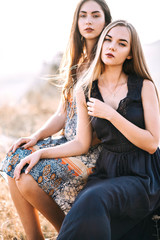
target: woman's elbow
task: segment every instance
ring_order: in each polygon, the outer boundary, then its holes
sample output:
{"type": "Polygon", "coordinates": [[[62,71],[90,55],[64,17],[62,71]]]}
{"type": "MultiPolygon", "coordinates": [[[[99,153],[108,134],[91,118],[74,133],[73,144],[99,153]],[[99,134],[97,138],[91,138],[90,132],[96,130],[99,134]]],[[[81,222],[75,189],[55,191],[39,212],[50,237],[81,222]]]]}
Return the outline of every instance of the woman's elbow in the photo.
{"type": "Polygon", "coordinates": [[[82,154],[87,154],[89,150],[90,146],[90,144],[86,145],[82,147],[82,154]]]}
{"type": "Polygon", "coordinates": [[[91,145],[91,143],[89,142],[84,144],[83,142],[81,146],[82,154],[87,154],[91,145]]]}
{"type": "Polygon", "coordinates": [[[80,152],[80,154],[87,154],[91,145],[91,141],[92,139],[88,137],[84,138],[85,137],[81,138],[78,138],[80,137],[76,136],[75,140],[77,143],[78,148],[80,152]]]}
{"type": "Polygon", "coordinates": [[[149,154],[154,154],[156,152],[157,148],[152,148],[154,149],[150,149],[149,152],[148,150],[149,154]]]}
{"type": "Polygon", "coordinates": [[[156,151],[159,145],[159,141],[155,141],[154,143],[150,144],[149,149],[148,147],[148,151],[150,154],[154,154],[156,151]]]}

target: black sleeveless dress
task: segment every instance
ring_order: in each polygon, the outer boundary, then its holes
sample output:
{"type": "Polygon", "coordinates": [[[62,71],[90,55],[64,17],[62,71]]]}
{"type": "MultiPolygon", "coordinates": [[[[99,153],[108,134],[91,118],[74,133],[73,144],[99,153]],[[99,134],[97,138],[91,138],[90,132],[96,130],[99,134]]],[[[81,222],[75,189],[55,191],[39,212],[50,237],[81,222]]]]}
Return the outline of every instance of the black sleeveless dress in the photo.
{"type": "MultiPolygon", "coordinates": [[[[147,216],[160,206],[160,152],[159,147],[154,154],[150,154],[134,145],[129,141],[107,120],[94,117],[92,120],[92,125],[103,145],[103,148],[97,161],[95,172],[89,176],[88,181],[85,187],[78,196],[72,208],[66,217],[62,226],[58,239],[77,240],[83,239],[84,240],[106,240],[131,239],[124,236],[147,216]]],[[[144,117],[141,96],[141,91],[143,83],[143,79],[133,75],[128,76],[128,92],[126,97],[120,101],[117,111],[128,120],[139,127],[145,129],[144,117]]],[[[103,99],[98,88],[98,81],[93,81],[91,96],[103,101],[103,99]]],[[[151,240],[150,236],[144,240],[151,240]]]]}

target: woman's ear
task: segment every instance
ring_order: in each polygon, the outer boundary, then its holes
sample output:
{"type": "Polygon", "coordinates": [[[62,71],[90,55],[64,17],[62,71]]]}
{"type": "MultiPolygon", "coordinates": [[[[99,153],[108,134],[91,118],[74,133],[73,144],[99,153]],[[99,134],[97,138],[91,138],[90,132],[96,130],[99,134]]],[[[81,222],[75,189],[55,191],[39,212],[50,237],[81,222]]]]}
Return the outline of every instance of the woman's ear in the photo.
{"type": "Polygon", "coordinates": [[[132,55],[130,55],[125,59],[132,59],[132,55]]]}

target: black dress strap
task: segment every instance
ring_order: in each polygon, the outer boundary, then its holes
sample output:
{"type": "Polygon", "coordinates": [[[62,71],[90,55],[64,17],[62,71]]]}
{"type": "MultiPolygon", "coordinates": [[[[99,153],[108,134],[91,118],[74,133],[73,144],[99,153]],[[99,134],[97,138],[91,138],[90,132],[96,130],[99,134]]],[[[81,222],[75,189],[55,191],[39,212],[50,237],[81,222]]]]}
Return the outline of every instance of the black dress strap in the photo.
{"type": "Polygon", "coordinates": [[[139,101],[141,98],[141,94],[143,83],[143,78],[136,75],[129,75],[128,82],[128,97],[131,98],[131,99],[137,101],[135,100],[139,101]]]}

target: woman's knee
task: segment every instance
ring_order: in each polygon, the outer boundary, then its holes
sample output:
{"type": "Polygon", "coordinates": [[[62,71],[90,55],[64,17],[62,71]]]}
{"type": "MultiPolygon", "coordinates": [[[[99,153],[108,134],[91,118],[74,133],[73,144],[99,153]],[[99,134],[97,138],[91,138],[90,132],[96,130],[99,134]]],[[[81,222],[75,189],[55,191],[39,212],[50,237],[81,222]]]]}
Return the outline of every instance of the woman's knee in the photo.
{"type": "Polygon", "coordinates": [[[105,214],[106,216],[110,216],[114,210],[115,207],[114,202],[116,205],[116,200],[113,199],[113,196],[111,192],[104,188],[100,186],[92,186],[94,187],[89,187],[80,193],[75,202],[76,206],[81,207],[82,211],[87,212],[91,210],[89,209],[94,209],[94,213],[93,214],[101,215],[105,214]]]}
{"type": "Polygon", "coordinates": [[[15,181],[14,178],[13,178],[8,175],[7,174],[7,179],[8,183],[14,182],[15,181]]]}
{"type": "Polygon", "coordinates": [[[104,199],[103,199],[101,191],[98,189],[94,188],[90,187],[92,188],[85,189],[85,191],[82,191],[76,201],[77,202],[83,206],[83,208],[86,208],[86,211],[90,209],[90,208],[94,209],[101,208],[103,207],[103,203],[104,199]]]}
{"type": "Polygon", "coordinates": [[[33,192],[35,188],[36,183],[34,179],[33,179],[31,175],[27,174],[27,175],[23,173],[18,181],[16,181],[16,184],[19,190],[23,196],[29,195],[34,193],[33,192]]]}

